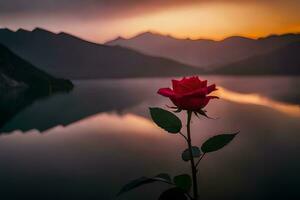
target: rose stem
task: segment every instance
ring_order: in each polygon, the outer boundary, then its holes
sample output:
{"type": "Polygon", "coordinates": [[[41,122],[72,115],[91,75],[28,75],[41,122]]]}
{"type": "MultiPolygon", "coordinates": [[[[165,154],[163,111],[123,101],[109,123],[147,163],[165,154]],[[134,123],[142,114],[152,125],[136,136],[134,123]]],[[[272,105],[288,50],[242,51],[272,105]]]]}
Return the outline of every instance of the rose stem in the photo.
{"type": "Polygon", "coordinates": [[[192,174],[193,188],[194,200],[198,200],[198,191],[197,174],[197,170],[195,164],[193,155],[192,150],[192,144],[191,139],[190,126],[192,114],[192,111],[187,111],[187,129],[188,147],[190,156],[191,168],[192,174]]]}

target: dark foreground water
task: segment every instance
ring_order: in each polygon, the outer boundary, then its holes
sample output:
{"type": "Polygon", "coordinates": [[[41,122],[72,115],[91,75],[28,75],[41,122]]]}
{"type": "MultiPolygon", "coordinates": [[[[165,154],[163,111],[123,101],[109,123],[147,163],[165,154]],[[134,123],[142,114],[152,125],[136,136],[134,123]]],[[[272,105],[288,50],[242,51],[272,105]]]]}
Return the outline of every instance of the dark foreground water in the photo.
{"type": "MultiPolygon", "coordinates": [[[[31,199],[42,200],[46,199],[83,200],[95,199],[108,200],[114,199],[127,200],[156,200],[160,193],[169,186],[157,183],[132,191],[116,199],[116,195],[122,185],[130,180],[142,176],[151,176],[164,172],[174,175],[189,171],[189,165],[181,160],[180,154],[185,148],[185,143],[179,135],[168,134],[159,129],[149,120],[148,107],[171,105],[168,100],[155,94],[158,88],[169,86],[169,78],[157,79],[107,80],[75,81],[75,88],[70,94],[58,94],[22,105],[19,101],[12,102],[21,108],[6,120],[1,129],[0,142],[0,199],[31,199]]],[[[220,86],[218,94],[223,99],[213,101],[207,108],[209,115],[218,118],[217,120],[199,119],[194,118],[192,126],[194,145],[201,145],[202,141],[215,134],[240,130],[241,132],[230,145],[220,151],[206,156],[201,164],[199,179],[201,198],[206,200],[265,199],[299,199],[300,161],[300,78],[278,77],[206,77],[220,86]]]]}

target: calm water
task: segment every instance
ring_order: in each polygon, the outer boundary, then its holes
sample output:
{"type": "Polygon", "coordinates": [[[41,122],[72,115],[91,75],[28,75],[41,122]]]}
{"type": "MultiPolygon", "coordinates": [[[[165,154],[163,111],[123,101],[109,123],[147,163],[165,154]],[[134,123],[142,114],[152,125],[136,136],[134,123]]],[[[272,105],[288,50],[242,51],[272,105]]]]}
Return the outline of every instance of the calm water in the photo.
{"type": "MultiPolygon", "coordinates": [[[[107,80],[75,81],[76,87],[71,93],[55,95],[25,104],[2,128],[0,139],[0,166],[1,188],[0,199],[77,199],[100,199],[107,200],[116,199],[115,195],[122,186],[130,180],[142,176],[152,176],[165,171],[173,175],[188,172],[190,166],[181,160],[180,156],[186,145],[180,136],[168,134],[160,130],[149,120],[148,107],[170,105],[168,100],[156,95],[157,88],[169,86],[169,78],[159,79],[107,80]]],[[[199,181],[202,199],[252,199],[297,199],[300,176],[300,147],[300,78],[278,77],[240,78],[206,77],[220,86],[218,94],[223,99],[213,101],[207,108],[209,115],[218,118],[217,120],[198,119],[194,118],[192,126],[194,145],[200,145],[203,140],[213,135],[238,130],[242,131],[232,143],[221,151],[206,156],[201,164],[199,181]]],[[[155,200],[161,191],[167,188],[165,184],[157,183],[133,191],[117,199],[124,200],[155,200]]]]}

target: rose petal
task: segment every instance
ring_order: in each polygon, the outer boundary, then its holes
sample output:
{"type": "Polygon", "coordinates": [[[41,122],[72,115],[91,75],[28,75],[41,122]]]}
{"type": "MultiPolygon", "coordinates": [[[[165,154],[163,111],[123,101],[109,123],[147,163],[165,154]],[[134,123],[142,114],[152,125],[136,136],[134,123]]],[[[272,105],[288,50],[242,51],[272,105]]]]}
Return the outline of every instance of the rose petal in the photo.
{"type": "Polygon", "coordinates": [[[179,108],[185,110],[193,110],[195,111],[204,108],[209,102],[212,99],[219,98],[215,96],[199,97],[190,97],[173,95],[175,96],[171,97],[170,98],[175,105],[179,108]]]}
{"type": "Polygon", "coordinates": [[[214,99],[212,98],[208,96],[209,97],[202,98],[198,101],[201,101],[199,103],[199,107],[198,105],[197,109],[203,109],[206,105],[207,107],[207,105],[211,99],[214,99]]]}
{"type": "Polygon", "coordinates": [[[185,85],[180,83],[182,82],[177,80],[172,80],[172,86],[175,93],[183,94],[184,93],[191,91],[191,89],[185,85]]]}
{"type": "Polygon", "coordinates": [[[157,93],[163,96],[167,97],[171,97],[175,95],[174,91],[169,88],[160,88],[157,93]]]}
{"type": "Polygon", "coordinates": [[[180,96],[187,97],[205,97],[205,96],[207,93],[207,89],[205,88],[198,88],[200,89],[194,90],[194,91],[183,94],[180,96]]]}
{"type": "Polygon", "coordinates": [[[217,87],[215,86],[217,85],[213,84],[207,87],[207,94],[208,94],[218,89],[215,88],[217,87]]]}
{"type": "Polygon", "coordinates": [[[207,87],[207,80],[205,80],[201,82],[201,87],[207,87]]]}
{"type": "Polygon", "coordinates": [[[172,87],[175,92],[177,92],[179,88],[178,89],[179,85],[178,87],[179,81],[177,80],[172,80],[172,87]]]}
{"type": "Polygon", "coordinates": [[[191,78],[186,78],[180,81],[180,84],[183,85],[189,89],[190,91],[193,90],[201,88],[201,79],[200,81],[199,77],[189,77],[191,78]]]}

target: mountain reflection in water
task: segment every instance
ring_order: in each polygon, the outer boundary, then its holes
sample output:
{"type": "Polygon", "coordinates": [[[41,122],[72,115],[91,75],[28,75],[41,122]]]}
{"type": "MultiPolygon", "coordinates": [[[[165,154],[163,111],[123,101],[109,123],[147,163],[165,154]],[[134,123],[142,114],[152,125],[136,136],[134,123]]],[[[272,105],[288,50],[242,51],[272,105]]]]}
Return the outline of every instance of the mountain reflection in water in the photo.
{"type": "MultiPolygon", "coordinates": [[[[185,141],[178,135],[167,134],[153,124],[149,118],[148,107],[170,105],[170,101],[155,94],[158,88],[170,85],[170,78],[165,79],[104,80],[84,81],[76,81],[74,90],[68,94],[59,94],[35,101],[22,110],[8,121],[3,128],[7,130],[0,138],[0,155],[1,199],[29,199],[33,200],[46,199],[66,200],[98,199],[113,200],[121,187],[130,180],[142,176],[150,176],[166,172],[173,175],[189,172],[189,166],[181,160],[181,153],[186,147],[185,141]]],[[[218,94],[222,99],[212,101],[206,108],[210,116],[219,118],[215,120],[193,118],[192,124],[194,145],[200,145],[205,139],[217,134],[240,130],[240,133],[232,143],[221,151],[211,154],[204,158],[199,175],[201,199],[208,200],[241,199],[245,200],[288,199],[297,199],[300,163],[299,109],[296,103],[279,100],[285,95],[287,100],[296,95],[292,85],[300,81],[296,79],[265,80],[253,78],[254,85],[245,85],[244,79],[237,79],[217,77],[207,78],[221,87],[218,94]],[[274,90],[273,81],[281,86],[274,90]]],[[[122,196],[120,200],[135,199],[154,200],[168,185],[155,184],[122,196]]],[[[179,113],[184,122],[183,114],[179,113]]]]}
{"type": "Polygon", "coordinates": [[[149,136],[160,136],[156,134],[154,134],[159,132],[157,127],[151,121],[146,118],[132,114],[121,115],[114,113],[101,113],[103,114],[98,114],[84,119],[69,125],[65,127],[59,126],[53,128],[44,132],[46,133],[50,133],[54,132],[58,133],[66,131],[69,132],[87,132],[92,131],[102,133],[107,133],[105,132],[114,133],[121,133],[126,132],[126,134],[145,134],[149,136]]]}
{"type": "MultiPolygon", "coordinates": [[[[62,94],[54,95],[34,102],[31,95],[29,101],[26,101],[26,96],[22,95],[22,99],[16,96],[16,101],[9,100],[0,104],[4,109],[12,108],[8,115],[2,113],[1,119],[6,122],[0,129],[1,132],[8,133],[15,130],[27,131],[32,129],[36,129],[42,131],[55,127],[59,125],[66,126],[73,123],[98,113],[109,112],[115,112],[120,113],[127,112],[136,114],[142,116],[148,117],[147,111],[147,107],[152,106],[160,106],[171,103],[156,95],[157,88],[170,85],[169,79],[165,79],[147,79],[103,80],[81,81],[75,82],[76,86],[72,92],[67,94],[62,94]],[[23,103],[24,104],[17,103],[21,99],[23,103]],[[133,108],[140,107],[137,109],[133,108]]],[[[240,92],[234,92],[235,88],[231,90],[224,88],[239,85],[243,88],[246,84],[238,79],[234,82],[234,78],[227,80],[222,78],[220,82],[220,77],[209,77],[209,79],[215,80],[219,86],[219,90],[215,93],[221,98],[218,102],[227,101],[251,105],[258,105],[270,108],[277,111],[296,117],[300,117],[300,110],[299,105],[293,103],[283,102],[279,100],[273,100],[273,94],[267,93],[263,91],[251,92],[240,92]]],[[[268,85],[273,88],[272,84],[266,84],[259,80],[263,86],[268,85]]],[[[251,88],[255,89],[257,83],[251,88]]],[[[291,92],[290,96],[296,95],[291,92]]],[[[217,111],[216,115],[221,115],[217,111]]],[[[244,89],[237,88],[239,91],[244,89]]]]}

